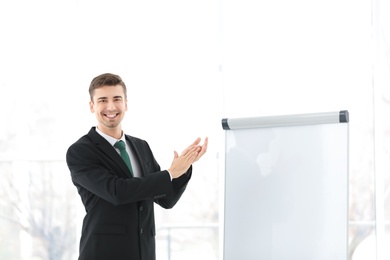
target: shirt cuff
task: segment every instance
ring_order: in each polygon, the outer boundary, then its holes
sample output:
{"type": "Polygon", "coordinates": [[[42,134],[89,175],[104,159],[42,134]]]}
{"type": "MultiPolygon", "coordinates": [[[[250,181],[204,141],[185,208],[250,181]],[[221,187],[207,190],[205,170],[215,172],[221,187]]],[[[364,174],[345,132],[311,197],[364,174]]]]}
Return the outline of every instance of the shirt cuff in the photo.
{"type": "Polygon", "coordinates": [[[167,170],[167,171],[169,174],[169,175],[172,182],[172,177],[171,173],[167,170]]]}

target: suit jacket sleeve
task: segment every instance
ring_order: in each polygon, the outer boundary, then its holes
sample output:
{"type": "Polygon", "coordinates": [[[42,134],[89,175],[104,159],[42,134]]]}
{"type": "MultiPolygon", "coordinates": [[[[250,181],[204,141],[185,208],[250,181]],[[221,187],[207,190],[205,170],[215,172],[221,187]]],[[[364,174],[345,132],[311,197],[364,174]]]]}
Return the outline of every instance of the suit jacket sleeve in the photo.
{"type": "MultiPolygon", "coordinates": [[[[171,189],[172,187],[172,192],[170,196],[155,196],[154,201],[161,206],[168,209],[173,207],[178,201],[181,197],[187,186],[187,184],[191,178],[192,174],[192,165],[185,174],[178,178],[173,179],[170,183],[171,189]]],[[[137,154],[142,155],[147,155],[143,158],[139,158],[140,163],[143,170],[144,176],[148,176],[149,173],[152,172],[160,171],[160,167],[155,159],[151,150],[147,142],[143,140],[136,138],[128,136],[130,142],[134,147],[137,154]]],[[[165,173],[166,171],[162,171],[165,173]]]]}
{"type": "Polygon", "coordinates": [[[178,201],[180,199],[186,188],[187,184],[191,177],[192,173],[192,165],[190,168],[185,174],[178,178],[172,180],[172,184],[173,192],[172,196],[168,199],[163,199],[155,200],[156,203],[165,208],[172,208],[178,201]]]}
{"type": "Polygon", "coordinates": [[[117,205],[151,199],[165,208],[170,208],[174,206],[184,191],[187,183],[191,176],[191,167],[186,175],[172,181],[170,179],[169,172],[161,170],[152,153],[149,147],[145,141],[136,140],[136,147],[143,173],[143,178],[134,178],[126,176],[116,159],[121,160],[114,148],[109,144],[102,141],[100,145],[97,145],[86,136],[69,147],[66,156],[67,163],[71,173],[72,180],[77,188],[86,207],[92,207],[97,196],[115,205],[117,205]]]}
{"type": "Polygon", "coordinates": [[[117,163],[109,158],[101,151],[95,148],[94,145],[87,142],[77,142],[68,149],[66,157],[68,166],[70,170],[73,182],[76,186],[85,203],[89,199],[94,195],[104,199],[113,204],[116,205],[150,199],[166,197],[172,197],[173,191],[171,182],[168,171],[157,171],[149,174],[141,178],[127,178],[122,172],[121,168],[118,167],[117,163]]]}

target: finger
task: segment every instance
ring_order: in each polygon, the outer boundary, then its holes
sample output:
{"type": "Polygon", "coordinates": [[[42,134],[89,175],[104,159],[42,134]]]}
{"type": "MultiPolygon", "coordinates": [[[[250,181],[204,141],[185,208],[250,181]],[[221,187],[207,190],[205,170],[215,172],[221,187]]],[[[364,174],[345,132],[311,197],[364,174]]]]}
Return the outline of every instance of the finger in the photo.
{"type": "Polygon", "coordinates": [[[208,138],[206,137],[204,142],[202,146],[200,146],[200,152],[199,150],[200,154],[204,155],[203,154],[207,151],[208,143],[208,138]]]}
{"type": "Polygon", "coordinates": [[[200,148],[201,148],[195,160],[196,161],[197,161],[206,153],[208,145],[208,139],[206,136],[204,143],[200,148]]]}
{"type": "Polygon", "coordinates": [[[198,146],[195,146],[194,145],[187,147],[181,154],[181,156],[185,156],[186,154],[190,153],[199,149],[202,149],[198,146]]]}
{"type": "Polygon", "coordinates": [[[198,155],[200,150],[194,149],[196,150],[192,150],[187,153],[186,154],[181,156],[186,163],[191,164],[195,161],[198,155]]]}
{"type": "Polygon", "coordinates": [[[197,151],[193,151],[195,152],[190,153],[190,156],[188,158],[189,163],[191,164],[197,161],[199,154],[199,152],[197,151]]]}
{"type": "Polygon", "coordinates": [[[194,142],[185,149],[182,153],[183,154],[187,153],[191,148],[195,146],[195,147],[199,147],[199,144],[201,140],[202,139],[198,137],[194,142]]]}
{"type": "Polygon", "coordinates": [[[200,143],[201,139],[199,136],[192,144],[193,145],[198,145],[200,143]]]}
{"type": "Polygon", "coordinates": [[[206,137],[204,142],[202,146],[202,150],[205,149],[203,150],[207,150],[208,142],[208,137],[206,137]]]}

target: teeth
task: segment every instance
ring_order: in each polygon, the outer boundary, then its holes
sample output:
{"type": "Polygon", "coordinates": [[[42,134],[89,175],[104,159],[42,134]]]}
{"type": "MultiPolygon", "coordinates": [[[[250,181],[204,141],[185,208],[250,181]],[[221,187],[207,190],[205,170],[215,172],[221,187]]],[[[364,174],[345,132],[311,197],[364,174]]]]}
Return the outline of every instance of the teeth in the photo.
{"type": "Polygon", "coordinates": [[[110,118],[113,118],[117,115],[115,114],[113,115],[105,115],[110,118]]]}

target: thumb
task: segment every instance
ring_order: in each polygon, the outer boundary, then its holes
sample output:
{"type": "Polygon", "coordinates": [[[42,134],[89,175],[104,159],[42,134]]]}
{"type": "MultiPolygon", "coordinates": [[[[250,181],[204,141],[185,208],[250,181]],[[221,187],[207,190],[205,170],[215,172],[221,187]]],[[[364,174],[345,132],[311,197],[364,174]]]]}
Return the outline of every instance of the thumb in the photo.
{"type": "Polygon", "coordinates": [[[177,159],[178,158],[178,154],[177,151],[174,151],[174,159],[177,159]]]}

